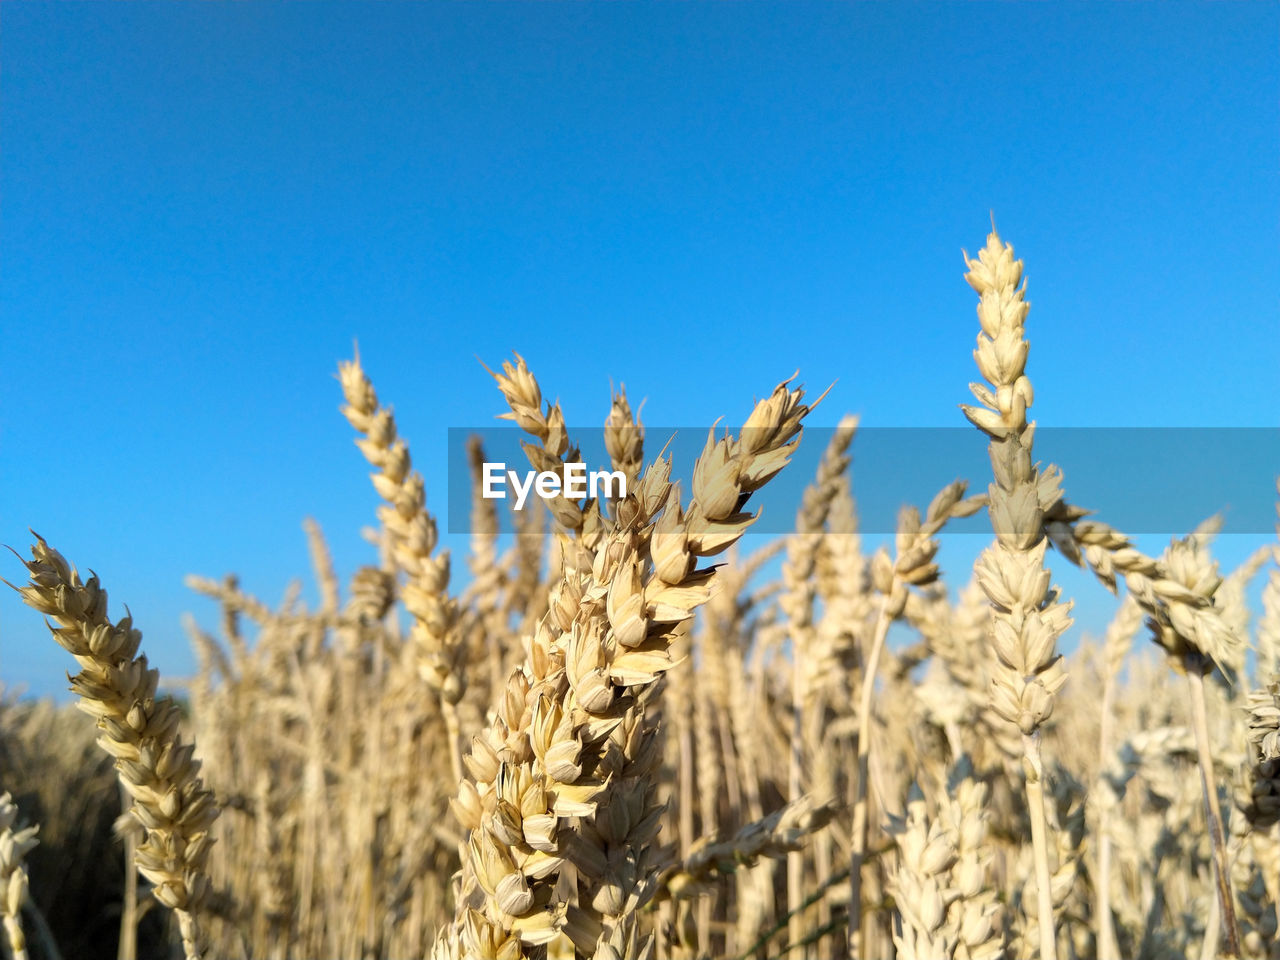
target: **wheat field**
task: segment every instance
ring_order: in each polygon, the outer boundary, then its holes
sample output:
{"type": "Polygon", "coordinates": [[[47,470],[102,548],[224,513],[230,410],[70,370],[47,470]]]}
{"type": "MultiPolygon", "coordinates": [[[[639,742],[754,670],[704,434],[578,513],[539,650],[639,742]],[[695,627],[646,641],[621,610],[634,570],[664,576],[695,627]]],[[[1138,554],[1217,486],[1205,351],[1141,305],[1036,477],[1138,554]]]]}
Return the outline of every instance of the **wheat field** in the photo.
{"type": "MultiPolygon", "coordinates": [[[[1280,570],[1274,545],[1261,547],[1237,570],[1219,571],[1210,521],[1151,557],[1071,495],[1061,470],[1037,460],[1023,264],[993,230],[963,275],[978,297],[973,404],[962,407],[992,473],[943,486],[929,504],[903,505],[891,543],[865,550],[850,482],[858,419],[839,421],[787,533],[747,550],[755,493],[788,468],[815,402],[792,380],[766,391],[736,432],[709,435],[687,489],[621,389],[609,405],[602,441],[629,492],[609,502],[554,497],[546,509],[512,513],[516,536],[501,536],[497,503],[474,497],[467,557],[451,561],[405,441],[357,356],[338,368],[344,413],[380,499],[368,565],[340,584],[319,526],[307,523],[319,606],[289,597],[272,609],[233,577],[187,581],[221,607],[219,624],[188,624],[200,671],[180,686],[148,666],[142,634],[108,586],[40,538],[4,572],[66,653],[76,707],[6,697],[0,712],[0,866],[5,949],[16,960],[92,957],[285,960],[776,958],[795,960],[1098,960],[1280,956],[1280,570]],[[1106,637],[1062,651],[1073,605],[1054,585],[1052,567],[1082,566],[1117,598],[1106,637]],[[940,570],[936,555],[951,520],[987,515],[990,541],[971,570],[940,570]],[[1248,584],[1266,577],[1260,618],[1245,603],[1248,584]]],[[[526,435],[531,466],[559,474],[579,456],[562,412],[518,355],[493,374],[507,416],[526,435]]],[[[475,491],[487,456],[478,438],[469,451],[475,491]]]]}

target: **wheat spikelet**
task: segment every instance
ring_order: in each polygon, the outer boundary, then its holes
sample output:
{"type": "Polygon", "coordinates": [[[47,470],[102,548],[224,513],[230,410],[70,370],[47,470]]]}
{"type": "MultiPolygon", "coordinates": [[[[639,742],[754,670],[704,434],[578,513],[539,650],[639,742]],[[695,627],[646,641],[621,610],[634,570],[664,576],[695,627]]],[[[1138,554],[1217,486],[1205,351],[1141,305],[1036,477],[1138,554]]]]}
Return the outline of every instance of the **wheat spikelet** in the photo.
{"type": "Polygon", "coordinates": [[[645,432],[637,414],[633,412],[626,396],[625,386],[620,386],[617,392],[612,395],[611,408],[604,427],[604,442],[614,470],[623,472],[629,489],[638,482],[643,463],[644,440],[645,432]]]}

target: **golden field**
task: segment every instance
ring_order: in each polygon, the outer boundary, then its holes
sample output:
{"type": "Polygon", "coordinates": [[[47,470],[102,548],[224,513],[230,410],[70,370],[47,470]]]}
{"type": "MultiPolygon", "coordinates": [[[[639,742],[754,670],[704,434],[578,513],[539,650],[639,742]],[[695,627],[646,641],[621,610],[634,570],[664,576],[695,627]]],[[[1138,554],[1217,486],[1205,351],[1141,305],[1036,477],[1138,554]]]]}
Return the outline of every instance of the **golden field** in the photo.
{"type": "MultiPolygon", "coordinates": [[[[379,495],[376,562],[340,584],[319,527],[308,525],[319,604],[266,606],[234,579],[189,581],[223,611],[216,631],[190,625],[201,670],[176,700],[162,694],[139,630],[101,582],[39,538],[7,575],[78,666],[72,685],[80,709],[9,698],[0,708],[0,852],[6,949],[16,960],[118,956],[293,960],[759,958],[901,960],[1280,958],[1280,570],[1270,544],[1236,570],[1219,571],[1209,523],[1152,556],[1075,501],[1059,469],[1037,461],[1022,263],[993,230],[965,276],[978,297],[972,442],[989,447],[991,475],[945,486],[930,503],[903,507],[891,543],[865,550],[849,479],[858,421],[848,416],[833,433],[788,534],[746,551],[755,494],[788,466],[814,401],[790,380],[765,393],[736,433],[709,437],[686,491],[621,390],[613,396],[603,441],[629,495],[608,503],[559,497],[548,510],[515,513],[516,537],[501,536],[495,502],[474,498],[468,555],[452,563],[395,420],[357,359],[340,365],[344,410],[379,495]],[[1104,639],[1062,654],[1072,603],[1053,586],[1052,565],[1081,565],[1117,596],[1104,639]],[[941,572],[935,558],[949,521],[985,513],[992,537],[972,569],[941,572]],[[1260,618],[1245,603],[1247,584],[1266,577],[1260,618]]],[[[527,434],[532,467],[558,473],[578,456],[560,411],[519,356],[494,375],[511,420],[527,434]]],[[[471,449],[477,490],[486,453],[471,449]]]]}

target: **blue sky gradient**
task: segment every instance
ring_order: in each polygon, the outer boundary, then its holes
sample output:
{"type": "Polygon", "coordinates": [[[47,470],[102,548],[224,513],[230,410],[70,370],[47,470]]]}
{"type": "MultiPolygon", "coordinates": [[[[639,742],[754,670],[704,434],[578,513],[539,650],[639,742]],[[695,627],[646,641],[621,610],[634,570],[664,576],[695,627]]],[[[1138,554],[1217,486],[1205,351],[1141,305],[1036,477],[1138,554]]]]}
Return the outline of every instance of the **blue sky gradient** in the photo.
{"type": "MultiPolygon", "coordinates": [[[[183,574],[239,572],[247,588],[272,601],[309,566],[300,521],[310,514],[325,528],[344,576],[372,557],[359,534],[377,506],[332,376],[355,341],[427,480],[430,507],[445,514],[447,429],[490,424],[503,405],[484,369],[519,349],[574,425],[602,421],[611,379],[624,381],[650,423],[689,425],[744,417],[752,399],[795,370],[814,388],[837,382],[814,422],[830,426],[848,409],[873,426],[959,426],[977,325],[959,251],[982,246],[990,213],[1028,267],[1035,415],[1043,426],[1276,426],[1280,234],[1280,4],[1231,4],[128,4],[7,2],[0,6],[0,289],[5,328],[0,396],[0,541],[24,549],[29,525],[106,581],[116,605],[127,599],[161,670],[181,675],[192,663],[178,620],[185,609],[212,625],[212,606],[184,589],[183,574]]],[[[0,679],[41,693],[59,690],[70,660],[48,641],[37,618],[0,593],[0,679]]],[[[1100,630],[1107,609],[1089,584],[1080,583],[1080,625],[1100,630]]],[[[1229,540],[1223,558],[1238,561],[1248,546],[1229,540]]],[[[12,557],[0,574],[21,580],[12,557]]]]}

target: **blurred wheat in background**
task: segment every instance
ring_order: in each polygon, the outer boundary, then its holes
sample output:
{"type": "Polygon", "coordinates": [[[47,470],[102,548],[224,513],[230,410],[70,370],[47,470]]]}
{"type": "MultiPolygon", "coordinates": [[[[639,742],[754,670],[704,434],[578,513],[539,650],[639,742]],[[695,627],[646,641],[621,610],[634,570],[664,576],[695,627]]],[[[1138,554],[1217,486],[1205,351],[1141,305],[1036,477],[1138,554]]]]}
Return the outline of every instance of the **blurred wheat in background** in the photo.
{"type": "MultiPolygon", "coordinates": [[[[839,422],[788,533],[748,552],[742,539],[759,515],[751,497],[789,465],[813,402],[790,380],[765,393],[736,432],[710,433],[686,491],[619,389],[609,404],[603,443],[629,494],[611,503],[563,498],[513,515],[517,536],[501,538],[497,502],[474,496],[466,577],[454,576],[407,445],[357,357],[339,368],[344,410],[380,498],[369,564],[340,584],[318,525],[307,522],[320,604],[312,610],[291,595],[273,610],[232,578],[188,580],[223,611],[216,629],[190,621],[200,672],[171,699],[147,661],[139,628],[99,581],[37,537],[16,588],[74,660],[77,710],[9,697],[0,710],[0,900],[5,948],[14,959],[169,957],[340,960],[395,958],[757,958],[903,960],[1280,957],[1280,573],[1272,545],[1227,574],[1212,559],[1212,520],[1153,557],[1069,498],[1070,479],[1036,459],[1022,263],[993,230],[965,276],[979,298],[974,404],[962,409],[989,448],[992,475],[946,484],[929,504],[903,506],[891,545],[864,553],[849,474],[858,420],[839,422]],[[1118,599],[1106,638],[1063,657],[1058,640],[1071,623],[1071,602],[1054,586],[1052,566],[1083,565],[1118,599]],[[948,522],[985,510],[993,538],[971,571],[941,570],[935,559],[948,522]],[[1262,616],[1252,623],[1244,589],[1265,574],[1262,616]]],[[[580,456],[561,411],[518,355],[493,375],[535,469],[557,472],[580,456]]],[[[476,492],[486,455],[478,439],[468,452],[476,492]]]]}

